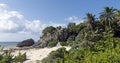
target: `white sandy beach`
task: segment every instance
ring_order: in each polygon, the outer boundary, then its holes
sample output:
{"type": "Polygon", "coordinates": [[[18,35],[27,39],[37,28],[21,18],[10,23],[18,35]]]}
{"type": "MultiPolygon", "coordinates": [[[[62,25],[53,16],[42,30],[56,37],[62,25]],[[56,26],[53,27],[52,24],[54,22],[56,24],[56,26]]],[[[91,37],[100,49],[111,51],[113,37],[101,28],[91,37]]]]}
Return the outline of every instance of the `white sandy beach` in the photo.
{"type": "MultiPolygon", "coordinates": [[[[14,52],[11,53],[14,55],[18,55],[19,52],[24,53],[26,52],[27,57],[28,61],[27,59],[24,63],[38,63],[35,61],[39,60],[39,61],[48,56],[50,52],[58,49],[59,48],[61,47],[54,47],[52,48],[47,48],[35,49],[36,48],[25,50],[17,50],[14,52]]],[[[72,47],[66,47],[65,46],[66,50],[68,50],[72,47]]]]}

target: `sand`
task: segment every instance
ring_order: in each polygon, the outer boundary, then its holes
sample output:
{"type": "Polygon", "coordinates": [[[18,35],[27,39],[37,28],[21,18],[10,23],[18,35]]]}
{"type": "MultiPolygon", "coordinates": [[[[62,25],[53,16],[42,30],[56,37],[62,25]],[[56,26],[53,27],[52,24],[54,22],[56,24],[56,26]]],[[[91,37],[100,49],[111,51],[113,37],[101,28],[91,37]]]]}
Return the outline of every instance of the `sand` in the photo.
{"type": "MultiPolygon", "coordinates": [[[[37,63],[37,61],[40,61],[44,58],[48,56],[50,52],[58,49],[59,48],[61,47],[53,47],[51,48],[44,48],[38,49],[34,48],[25,50],[16,50],[13,52],[11,53],[14,55],[18,55],[19,52],[24,53],[26,52],[27,58],[29,60],[24,61],[24,63],[37,63]]],[[[68,50],[72,47],[66,47],[65,46],[66,50],[68,50]]]]}

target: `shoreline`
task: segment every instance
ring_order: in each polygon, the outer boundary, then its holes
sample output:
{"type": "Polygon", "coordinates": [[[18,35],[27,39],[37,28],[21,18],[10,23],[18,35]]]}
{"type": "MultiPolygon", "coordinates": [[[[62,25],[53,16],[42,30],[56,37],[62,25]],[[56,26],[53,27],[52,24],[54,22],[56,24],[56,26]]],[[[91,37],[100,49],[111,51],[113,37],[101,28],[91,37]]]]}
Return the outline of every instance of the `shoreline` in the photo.
{"type": "MultiPolygon", "coordinates": [[[[20,47],[10,48],[6,50],[10,50],[12,55],[16,56],[20,53],[19,52],[23,54],[24,53],[26,53],[26,56],[28,60],[27,60],[22,63],[37,63],[37,61],[40,61],[44,58],[48,56],[51,51],[54,51],[58,49],[58,48],[65,47],[67,51],[68,50],[72,47],[66,46],[61,46],[59,47],[55,47],[47,48],[49,47],[42,48],[38,48],[28,47],[18,48],[20,47]]],[[[5,49],[4,48],[4,50],[5,50],[5,49]]]]}

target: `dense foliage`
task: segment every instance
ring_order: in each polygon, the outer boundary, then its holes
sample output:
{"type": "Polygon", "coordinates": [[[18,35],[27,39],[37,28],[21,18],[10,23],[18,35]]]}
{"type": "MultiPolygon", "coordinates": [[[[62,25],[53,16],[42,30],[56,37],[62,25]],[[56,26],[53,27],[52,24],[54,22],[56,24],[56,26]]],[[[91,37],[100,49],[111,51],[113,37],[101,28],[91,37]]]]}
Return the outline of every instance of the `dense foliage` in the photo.
{"type": "Polygon", "coordinates": [[[42,62],[45,63],[120,63],[120,31],[120,10],[115,9],[112,7],[105,7],[103,11],[102,13],[101,11],[99,18],[96,19],[95,15],[88,13],[86,14],[86,18],[84,22],[77,25],[74,23],[70,23],[66,29],[68,30],[68,34],[69,34],[66,41],[63,42],[63,44],[67,43],[65,44],[72,46],[72,48],[68,51],[65,50],[65,48],[61,48],[57,50],[50,53],[48,57],[43,59],[42,62]]]}
{"type": "Polygon", "coordinates": [[[43,30],[43,32],[41,33],[45,34],[49,32],[50,33],[54,33],[56,29],[55,27],[51,26],[47,27],[43,30]]]}
{"type": "Polygon", "coordinates": [[[48,42],[47,45],[48,47],[52,47],[56,46],[58,42],[54,40],[50,40],[52,41],[46,41],[48,42]]]}
{"type": "Polygon", "coordinates": [[[2,53],[1,51],[0,58],[0,63],[24,63],[22,62],[26,60],[26,54],[25,53],[23,54],[19,53],[18,55],[14,57],[11,53],[11,52],[7,50],[3,51],[4,50],[0,50],[4,52],[2,53]]]}

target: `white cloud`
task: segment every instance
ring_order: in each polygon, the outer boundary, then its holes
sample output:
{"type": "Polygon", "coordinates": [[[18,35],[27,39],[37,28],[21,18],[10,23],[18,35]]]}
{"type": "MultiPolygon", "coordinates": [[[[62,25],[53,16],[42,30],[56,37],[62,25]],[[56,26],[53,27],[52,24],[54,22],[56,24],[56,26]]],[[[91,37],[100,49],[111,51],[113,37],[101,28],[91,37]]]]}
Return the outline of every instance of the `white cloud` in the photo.
{"type": "Polygon", "coordinates": [[[30,38],[30,37],[36,39],[34,38],[38,39],[42,34],[41,34],[43,29],[48,26],[55,26],[53,27],[61,26],[65,26],[65,24],[63,24],[55,23],[51,22],[47,24],[42,23],[42,21],[38,20],[31,20],[31,21],[24,18],[24,14],[23,16],[20,12],[16,11],[12,11],[8,9],[10,8],[5,4],[0,4],[0,35],[1,33],[2,37],[0,37],[0,42],[1,40],[4,41],[2,40],[11,41],[9,40],[14,41],[19,41],[23,39],[30,38]]]}
{"type": "Polygon", "coordinates": [[[75,16],[71,16],[65,19],[65,20],[69,22],[73,22],[77,24],[81,23],[82,21],[83,23],[83,20],[75,16]]]}
{"type": "Polygon", "coordinates": [[[0,23],[0,30],[1,32],[5,32],[15,30],[20,26],[12,21],[8,21],[10,20],[5,21],[1,20],[0,23]]]}
{"type": "Polygon", "coordinates": [[[25,27],[26,31],[31,31],[35,33],[40,33],[40,31],[42,31],[44,27],[43,26],[40,20],[36,20],[32,21],[27,21],[25,24],[26,29],[25,27]]]}
{"type": "Polygon", "coordinates": [[[27,34],[28,31],[31,32],[37,33],[41,31],[43,28],[41,29],[42,24],[41,24],[40,20],[36,20],[30,21],[24,18],[24,16],[17,11],[14,11],[8,10],[8,6],[5,4],[0,4],[0,32],[10,32],[8,33],[15,32],[13,33],[26,32],[27,34]]]}
{"type": "Polygon", "coordinates": [[[5,4],[0,4],[0,32],[17,32],[23,29],[20,29],[24,26],[22,25],[21,27],[21,24],[23,24],[23,20],[24,22],[23,17],[19,12],[15,11],[12,11],[8,10],[8,6],[5,4]]]}
{"type": "Polygon", "coordinates": [[[0,8],[6,8],[9,7],[5,4],[0,4],[0,8]]]}
{"type": "Polygon", "coordinates": [[[8,40],[8,36],[10,41],[10,38],[12,42],[12,40],[15,41],[15,40],[12,39],[14,38],[10,36],[14,36],[15,39],[19,41],[19,40],[20,40],[24,38],[22,37],[26,38],[30,38],[30,37],[34,38],[35,38],[35,36],[39,38],[38,35],[39,37],[41,32],[46,26],[46,25],[41,23],[41,21],[39,20],[30,20],[32,21],[25,19],[23,15],[17,11],[13,11],[9,10],[8,6],[5,4],[0,4],[0,34],[4,35],[1,37],[0,36],[0,41],[3,40],[8,40]],[[4,37],[4,39],[1,38],[4,37]],[[18,37],[20,39],[18,40],[18,37]],[[27,36],[31,36],[29,37],[27,36]]]}

